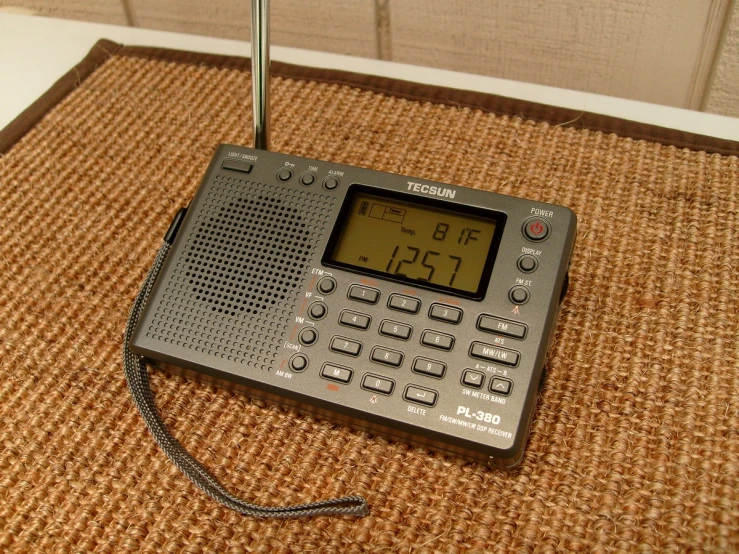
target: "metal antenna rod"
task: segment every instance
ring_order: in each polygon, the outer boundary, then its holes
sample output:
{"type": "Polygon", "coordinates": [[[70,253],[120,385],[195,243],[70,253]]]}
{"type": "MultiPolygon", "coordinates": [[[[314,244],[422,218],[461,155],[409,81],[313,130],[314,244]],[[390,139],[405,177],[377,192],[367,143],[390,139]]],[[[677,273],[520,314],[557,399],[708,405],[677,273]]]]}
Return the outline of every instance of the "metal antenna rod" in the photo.
{"type": "Polygon", "coordinates": [[[269,93],[269,0],[251,0],[251,43],[252,53],[251,57],[252,75],[254,135],[254,145],[255,149],[269,150],[270,139],[269,126],[269,114],[270,110],[269,93]]]}

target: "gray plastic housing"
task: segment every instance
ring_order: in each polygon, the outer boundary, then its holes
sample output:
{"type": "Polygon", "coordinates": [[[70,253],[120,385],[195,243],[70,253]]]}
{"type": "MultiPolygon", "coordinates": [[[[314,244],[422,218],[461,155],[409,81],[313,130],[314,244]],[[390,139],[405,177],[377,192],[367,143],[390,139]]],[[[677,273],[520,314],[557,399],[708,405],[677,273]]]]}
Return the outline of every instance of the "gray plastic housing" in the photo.
{"type": "Polygon", "coordinates": [[[131,349],[155,366],[211,382],[229,386],[361,429],[498,467],[513,467],[521,461],[560,302],[566,290],[566,276],[576,236],[576,216],[569,208],[410,177],[238,146],[220,145],[216,151],[183,220],[130,343],[131,349]],[[352,187],[456,210],[484,210],[504,221],[494,262],[482,299],[427,287],[423,282],[415,285],[322,263],[345,200],[352,187]],[[478,319],[484,314],[526,326],[525,338],[519,339],[478,329],[478,319]],[[473,341],[521,354],[515,367],[471,357],[473,341]],[[451,351],[427,347],[419,341],[426,329],[455,337],[451,351]],[[439,303],[462,310],[462,320],[455,324],[429,318],[430,306],[439,303]],[[387,303],[392,293],[420,299],[420,310],[414,314],[391,310],[387,303]],[[445,364],[444,378],[418,374],[411,369],[417,356],[445,364]],[[408,341],[380,335],[379,328],[384,319],[413,327],[408,341]],[[379,301],[372,305],[348,298],[348,289],[355,283],[380,291],[379,301]],[[400,368],[371,361],[370,355],[377,345],[403,354],[400,368]],[[370,327],[364,331],[339,324],[339,316],[345,309],[370,316],[370,327]],[[403,393],[409,385],[438,393],[433,407],[406,400],[403,393]],[[551,231],[543,241],[531,241],[522,229],[533,216],[546,223],[551,231]],[[335,335],[361,343],[361,352],[355,357],[329,350],[335,335]],[[351,380],[347,384],[322,377],[321,370],[326,362],[351,370],[351,380]],[[366,374],[393,381],[392,394],[383,394],[361,387],[366,374]],[[481,389],[464,385],[461,378],[467,368],[484,375],[481,389]],[[530,293],[527,303],[513,304],[508,292],[517,285],[530,293]],[[519,270],[518,261],[523,254],[535,257],[537,268],[528,274],[519,270]],[[314,327],[319,339],[309,347],[300,343],[301,330],[314,327]],[[495,377],[511,383],[510,393],[504,396],[489,388],[495,377]],[[334,292],[322,295],[316,284],[329,276],[337,282],[334,292]],[[316,321],[308,315],[313,302],[324,302],[327,314],[316,321]],[[303,370],[290,369],[295,356],[304,355],[309,364],[303,370]],[[304,174],[315,178],[309,186],[300,181],[304,174]],[[224,162],[239,169],[223,169],[224,162]]]}

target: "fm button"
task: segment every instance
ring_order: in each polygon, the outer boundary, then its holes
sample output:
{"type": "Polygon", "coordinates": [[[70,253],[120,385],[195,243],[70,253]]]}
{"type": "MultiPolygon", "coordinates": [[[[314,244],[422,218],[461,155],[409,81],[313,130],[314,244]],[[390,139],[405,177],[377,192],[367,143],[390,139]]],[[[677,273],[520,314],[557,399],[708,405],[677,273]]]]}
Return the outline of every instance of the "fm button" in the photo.
{"type": "Polygon", "coordinates": [[[523,232],[526,238],[534,242],[539,242],[545,240],[548,236],[550,232],[550,228],[549,224],[545,219],[537,217],[527,219],[523,227],[523,232]]]}

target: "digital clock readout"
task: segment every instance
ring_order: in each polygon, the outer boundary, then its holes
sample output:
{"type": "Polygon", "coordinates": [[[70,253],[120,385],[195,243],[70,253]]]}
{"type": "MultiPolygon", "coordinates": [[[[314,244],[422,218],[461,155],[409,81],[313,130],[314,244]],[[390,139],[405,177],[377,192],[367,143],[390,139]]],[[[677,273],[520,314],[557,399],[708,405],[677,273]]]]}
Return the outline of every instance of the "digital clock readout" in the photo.
{"type": "Polygon", "coordinates": [[[392,276],[405,280],[420,282],[445,288],[473,293],[478,290],[496,228],[494,220],[358,192],[354,197],[331,258],[334,262],[392,276]]]}

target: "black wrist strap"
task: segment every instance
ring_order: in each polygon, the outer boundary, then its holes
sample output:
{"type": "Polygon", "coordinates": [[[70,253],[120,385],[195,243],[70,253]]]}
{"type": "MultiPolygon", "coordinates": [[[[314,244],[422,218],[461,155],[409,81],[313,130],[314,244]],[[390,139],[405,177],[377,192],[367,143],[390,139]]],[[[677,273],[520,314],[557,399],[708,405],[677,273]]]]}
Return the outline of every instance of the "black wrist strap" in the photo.
{"type": "Polygon", "coordinates": [[[135,355],[129,348],[129,343],[144,306],[149,296],[155,280],[166,258],[170,248],[169,242],[165,239],[131,309],[125,333],[123,351],[123,364],[131,395],[147,426],[158,444],[173,463],[200,489],[219,503],[244,515],[256,517],[291,518],[321,515],[343,515],[366,516],[369,512],[366,500],[360,496],[350,496],[311,503],[284,507],[272,507],[256,505],[240,499],[227,491],[209,471],[185,450],[165,426],[156,408],[149,383],[147,367],[143,359],[135,355]]]}

